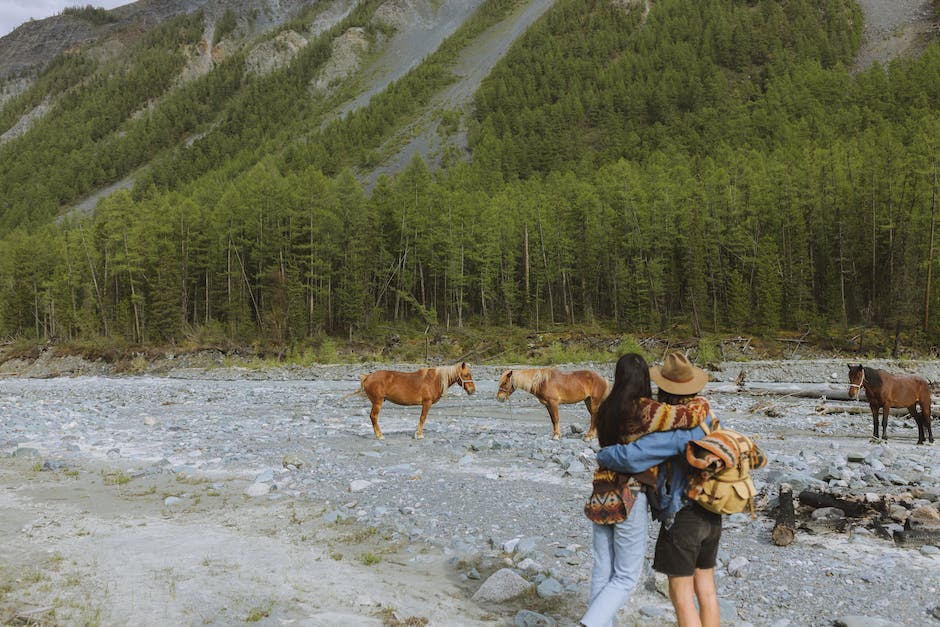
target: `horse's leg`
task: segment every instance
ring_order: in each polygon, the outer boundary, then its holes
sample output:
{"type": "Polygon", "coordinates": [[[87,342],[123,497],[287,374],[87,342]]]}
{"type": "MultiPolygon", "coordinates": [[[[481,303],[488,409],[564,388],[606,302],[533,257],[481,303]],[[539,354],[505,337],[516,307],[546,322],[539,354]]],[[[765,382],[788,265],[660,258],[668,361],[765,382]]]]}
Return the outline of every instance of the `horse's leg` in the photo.
{"type": "Polygon", "coordinates": [[[376,438],[380,440],[384,440],[384,437],[378,423],[378,415],[384,401],[384,398],[379,398],[372,401],[372,408],[370,412],[370,417],[376,438]]]}
{"type": "Polygon", "coordinates": [[[872,438],[876,440],[879,439],[878,419],[879,417],[879,407],[871,403],[870,408],[872,413],[873,419],[873,431],[872,438]]]}
{"type": "Polygon", "coordinates": [[[882,439],[887,443],[887,435],[886,431],[887,427],[888,419],[890,412],[890,403],[886,402],[883,408],[882,421],[881,425],[882,433],[882,439]]]}
{"type": "Polygon", "coordinates": [[[934,442],[931,423],[932,417],[930,405],[930,396],[929,391],[926,394],[926,400],[922,396],[920,404],[924,425],[926,429],[928,439],[931,444],[934,442]]]}
{"type": "Polygon", "coordinates": [[[556,440],[560,440],[559,415],[558,417],[559,404],[555,401],[549,401],[545,403],[551,419],[553,427],[553,432],[552,439],[556,440]]]}
{"type": "Polygon", "coordinates": [[[591,396],[585,398],[584,402],[590,415],[590,421],[589,428],[584,437],[585,441],[596,437],[596,413],[599,403],[595,403],[591,396]]]}
{"type": "Polygon", "coordinates": [[[909,412],[914,419],[918,429],[918,439],[916,444],[924,444],[924,427],[921,413],[917,411],[917,406],[916,402],[909,407],[908,408],[909,412]]]}
{"type": "Polygon", "coordinates": [[[414,436],[416,440],[417,439],[423,439],[423,428],[430,408],[433,403],[429,400],[422,402],[422,411],[419,420],[418,426],[414,436]]]}

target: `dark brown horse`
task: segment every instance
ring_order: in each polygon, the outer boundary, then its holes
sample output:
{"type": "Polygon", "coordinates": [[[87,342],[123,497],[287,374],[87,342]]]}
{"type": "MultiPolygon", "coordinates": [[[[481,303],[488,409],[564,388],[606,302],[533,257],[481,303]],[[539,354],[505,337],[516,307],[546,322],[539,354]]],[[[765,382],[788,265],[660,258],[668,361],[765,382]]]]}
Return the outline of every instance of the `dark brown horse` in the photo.
{"type": "Polygon", "coordinates": [[[919,427],[917,444],[924,444],[925,430],[930,443],[934,442],[931,425],[931,397],[928,383],[924,378],[914,375],[895,375],[879,369],[849,364],[850,398],[857,398],[860,389],[864,388],[873,416],[873,438],[879,438],[878,423],[879,410],[884,410],[881,425],[882,439],[887,440],[886,430],[888,417],[891,408],[907,408],[919,427]],[[918,402],[920,406],[920,412],[916,411],[918,402]]]}
{"type": "Polygon", "coordinates": [[[497,396],[498,401],[505,401],[518,388],[533,394],[548,410],[553,426],[553,439],[560,439],[558,409],[560,404],[569,404],[583,401],[590,414],[590,427],[584,438],[595,437],[597,411],[600,404],[607,396],[610,386],[608,381],[591,370],[583,370],[564,372],[553,368],[507,370],[503,372],[499,381],[497,396]]]}
{"type": "Polygon", "coordinates": [[[467,363],[463,362],[452,366],[425,368],[410,373],[388,370],[379,370],[360,376],[360,390],[350,395],[362,394],[368,397],[372,404],[370,416],[376,438],[385,439],[378,422],[378,415],[384,401],[388,400],[396,404],[409,406],[421,405],[422,409],[417,429],[414,435],[415,439],[423,439],[423,427],[430,407],[440,399],[451,385],[458,383],[469,394],[475,393],[475,385],[467,363]]]}

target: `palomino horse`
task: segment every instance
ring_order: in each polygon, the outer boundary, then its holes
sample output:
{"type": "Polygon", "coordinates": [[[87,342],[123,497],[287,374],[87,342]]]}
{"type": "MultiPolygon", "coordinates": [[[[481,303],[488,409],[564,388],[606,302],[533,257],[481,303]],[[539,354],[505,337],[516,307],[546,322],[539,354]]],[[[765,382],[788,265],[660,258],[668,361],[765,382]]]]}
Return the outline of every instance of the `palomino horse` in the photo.
{"type": "Polygon", "coordinates": [[[924,378],[914,375],[895,375],[879,369],[849,364],[850,398],[857,398],[860,389],[864,388],[873,415],[873,439],[879,439],[878,418],[879,410],[884,409],[881,425],[882,439],[887,440],[886,430],[888,417],[891,408],[907,408],[919,427],[917,444],[924,444],[925,429],[930,443],[934,442],[931,425],[931,397],[928,383],[924,378]],[[916,411],[918,402],[922,411],[916,411]]]}
{"type": "Polygon", "coordinates": [[[548,410],[553,426],[553,439],[560,439],[558,408],[560,404],[570,404],[583,401],[590,414],[590,427],[584,438],[594,437],[596,430],[596,416],[599,405],[606,398],[610,387],[608,381],[593,371],[583,370],[564,372],[554,368],[505,370],[502,374],[498,384],[497,400],[505,402],[517,388],[533,394],[548,410]]]}
{"type": "Polygon", "coordinates": [[[423,428],[430,407],[442,397],[449,387],[458,382],[468,395],[475,393],[475,386],[468,364],[463,362],[452,366],[425,368],[410,373],[387,370],[379,370],[360,376],[360,390],[350,395],[363,394],[368,397],[372,404],[370,416],[376,438],[380,440],[384,438],[378,422],[378,415],[384,401],[388,400],[399,405],[422,405],[422,410],[414,439],[423,439],[423,428]]]}

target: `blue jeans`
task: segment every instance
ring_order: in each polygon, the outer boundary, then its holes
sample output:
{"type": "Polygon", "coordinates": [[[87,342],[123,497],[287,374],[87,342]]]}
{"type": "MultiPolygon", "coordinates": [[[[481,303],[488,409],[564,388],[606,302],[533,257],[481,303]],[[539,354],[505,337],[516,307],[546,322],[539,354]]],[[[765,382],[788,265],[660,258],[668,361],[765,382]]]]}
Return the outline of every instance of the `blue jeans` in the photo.
{"type": "Polygon", "coordinates": [[[612,525],[593,525],[593,547],[594,559],[592,572],[590,606],[580,622],[587,627],[605,627],[610,626],[619,609],[626,604],[639,582],[646,556],[648,525],[647,502],[646,495],[641,491],[637,496],[630,513],[625,521],[612,525]]]}

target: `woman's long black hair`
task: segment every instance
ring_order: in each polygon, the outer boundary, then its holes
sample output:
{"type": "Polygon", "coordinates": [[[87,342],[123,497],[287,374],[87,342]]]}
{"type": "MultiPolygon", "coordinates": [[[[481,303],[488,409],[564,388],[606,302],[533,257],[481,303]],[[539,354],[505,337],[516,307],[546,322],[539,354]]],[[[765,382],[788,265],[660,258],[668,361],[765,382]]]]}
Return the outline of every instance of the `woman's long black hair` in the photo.
{"type": "Polygon", "coordinates": [[[601,447],[620,443],[628,425],[632,422],[639,420],[640,414],[639,400],[644,397],[651,397],[652,393],[648,364],[642,356],[636,353],[629,353],[621,356],[616,365],[613,385],[608,396],[599,408],[596,420],[598,440],[601,447]]]}

